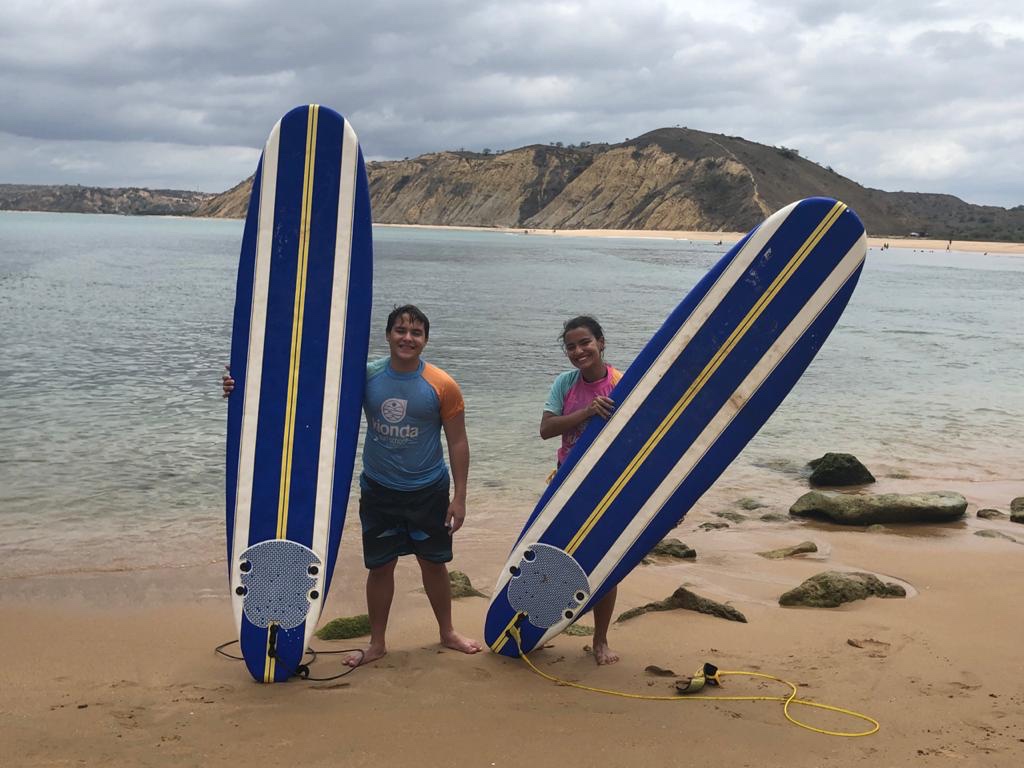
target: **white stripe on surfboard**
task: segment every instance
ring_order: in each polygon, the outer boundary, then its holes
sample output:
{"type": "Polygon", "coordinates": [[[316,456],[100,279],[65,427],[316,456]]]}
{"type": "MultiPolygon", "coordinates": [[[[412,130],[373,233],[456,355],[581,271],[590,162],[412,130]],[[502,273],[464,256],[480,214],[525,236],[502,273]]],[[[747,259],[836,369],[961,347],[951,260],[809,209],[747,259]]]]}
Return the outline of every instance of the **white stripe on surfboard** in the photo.
{"type": "MultiPolygon", "coordinates": [[[[592,594],[598,591],[612,572],[648,526],[738,414],[848,281],[864,261],[866,249],[866,235],[862,235],[745,378],[632,519],[603,558],[588,576],[592,594]]],[[[563,620],[547,630],[536,645],[541,645],[562,632],[571,621],[563,620]]]]}
{"type": "Polygon", "coordinates": [[[539,539],[568,501],[576,492],[608,448],[643,404],[653,389],[732,288],[748,270],[767,242],[781,226],[798,203],[792,203],[770,217],[755,231],[660,353],[647,371],[622,403],[618,404],[612,416],[521,538],[502,571],[493,594],[498,595],[511,577],[509,566],[519,564],[523,550],[539,539]]]}
{"type": "Polygon", "coordinates": [[[254,265],[248,351],[239,447],[232,553],[233,562],[229,564],[232,596],[236,627],[240,629],[244,598],[235,593],[241,583],[236,565],[238,555],[248,548],[254,473],[254,457],[258,422],[265,336],[271,255],[273,240],[277,172],[281,124],[279,120],[272,130],[263,153],[256,247],[254,265]]]}
{"type": "MultiPolygon", "coordinates": [[[[343,128],[343,140],[339,188],[336,240],[323,403],[313,531],[311,549],[324,560],[316,581],[316,588],[323,597],[327,568],[327,556],[331,522],[340,392],[342,387],[342,365],[347,327],[346,328],[357,166],[358,138],[346,119],[343,128]]],[[[319,615],[313,615],[312,607],[305,625],[305,644],[309,643],[315,630],[319,615]]],[[[313,605],[322,607],[322,599],[313,605]]],[[[359,374],[365,376],[365,371],[360,369],[359,374]]],[[[348,504],[345,498],[341,503],[348,504]]]]}

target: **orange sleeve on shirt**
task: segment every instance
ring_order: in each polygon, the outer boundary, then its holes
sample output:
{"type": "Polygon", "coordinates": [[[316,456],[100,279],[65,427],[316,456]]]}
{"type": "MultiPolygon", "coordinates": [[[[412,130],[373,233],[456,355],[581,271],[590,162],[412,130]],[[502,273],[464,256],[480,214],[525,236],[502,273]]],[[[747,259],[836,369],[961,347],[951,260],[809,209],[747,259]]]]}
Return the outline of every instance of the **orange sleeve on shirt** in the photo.
{"type": "Polygon", "coordinates": [[[426,363],[422,373],[423,377],[436,392],[440,405],[440,416],[443,423],[463,412],[466,407],[459,387],[452,377],[439,367],[426,363]]]}
{"type": "Polygon", "coordinates": [[[611,369],[611,382],[613,386],[618,384],[619,380],[623,377],[623,373],[611,366],[607,366],[611,369]]]}

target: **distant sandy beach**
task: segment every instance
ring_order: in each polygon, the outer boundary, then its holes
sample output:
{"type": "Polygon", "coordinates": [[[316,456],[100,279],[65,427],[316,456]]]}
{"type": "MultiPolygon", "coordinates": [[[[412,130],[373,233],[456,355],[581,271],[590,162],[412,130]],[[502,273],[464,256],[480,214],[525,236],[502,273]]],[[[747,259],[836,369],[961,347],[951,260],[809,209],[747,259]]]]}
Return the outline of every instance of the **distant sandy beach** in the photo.
{"type": "MultiPolygon", "coordinates": [[[[461,227],[426,225],[375,224],[376,227],[386,227],[493,232],[501,232],[513,234],[570,237],[641,238],[676,240],[686,240],[726,244],[733,244],[742,238],[746,233],[657,230],[564,229],[545,229],[461,227]]],[[[888,247],[924,251],[952,251],[986,253],[996,253],[1008,255],[1024,255],[1024,243],[1010,243],[887,237],[868,237],[869,248],[883,248],[887,243],[888,247]]]]}
{"type": "MultiPolygon", "coordinates": [[[[882,724],[879,733],[862,739],[819,735],[787,723],[779,702],[656,702],[607,696],[555,685],[534,675],[523,663],[486,652],[470,657],[442,649],[413,562],[401,562],[387,657],[337,681],[257,685],[240,664],[215,655],[212,648],[233,636],[224,563],[161,571],[69,575],[0,580],[0,639],[8,660],[0,689],[0,753],[10,766],[229,766],[258,754],[260,764],[323,766],[658,766],[694,764],[715,768],[746,766],[1017,766],[1024,760],[1024,657],[1019,648],[1024,629],[1024,525],[975,518],[979,505],[1007,509],[1011,496],[1024,494],[1021,482],[967,483],[889,479],[871,492],[949,489],[962,491],[972,503],[963,521],[941,526],[892,526],[879,533],[821,523],[760,521],[763,512],[784,512],[800,488],[766,492],[765,506],[725,530],[699,530],[727,500],[711,492],[672,534],[697,549],[697,560],[641,566],[621,584],[618,611],[664,598],[680,585],[744,612],[745,625],[687,611],[652,613],[612,627],[611,639],[622,660],[599,669],[585,650],[589,638],[563,636],[532,657],[541,670],[566,680],[638,694],[672,695],[674,679],[644,672],[652,664],[687,676],[706,660],[726,670],[754,670],[793,681],[803,698],[868,714],[882,724]],[[777,604],[778,595],[818,572],[831,569],[868,571],[907,586],[909,598],[861,600],[836,609],[785,609],[777,604]],[[818,554],[783,560],[766,560],[755,553],[804,541],[816,542],[818,554]],[[999,530],[1018,542],[974,536],[981,529],[999,530]]],[[[473,525],[472,517],[457,542],[455,567],[468,573],[478,588],[489,591],[519,518],[499,532],[473,525]]],[[[362,568],[357,546],[344,547],[324,619],[364,612],[362,568]]],[[[869,726],[849,717],[796,706],[791,714],[819,728],[856,732],[869,726]]],[[[456,625],[479,638],[487,601],[479,597],[455,601],[456,625]]],[[[730,676],[714,695],[786,695],[784,686],[730,676]]],[[[312,675],[326,677],[342,671],[338,656],[319,656],[312,675]]],[[[363,641],[314,642],[319,649],[356,647],[363,641]]],[[[348,542],[359,539],[349,525],[348,542]]]]}

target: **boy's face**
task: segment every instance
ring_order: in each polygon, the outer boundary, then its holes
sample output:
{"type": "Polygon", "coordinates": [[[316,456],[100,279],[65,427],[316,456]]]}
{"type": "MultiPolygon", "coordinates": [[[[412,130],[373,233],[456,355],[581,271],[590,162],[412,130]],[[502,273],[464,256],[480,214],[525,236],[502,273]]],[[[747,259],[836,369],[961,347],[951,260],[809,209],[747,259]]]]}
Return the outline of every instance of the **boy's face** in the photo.
{"type": "Polygon", "coordinates": [[[421,322],[412,319],[404,313],[395,322],[387,336],[390,352],[393,359],[411,363],[417,361],[427,342],[424,326],[421,322]]]}

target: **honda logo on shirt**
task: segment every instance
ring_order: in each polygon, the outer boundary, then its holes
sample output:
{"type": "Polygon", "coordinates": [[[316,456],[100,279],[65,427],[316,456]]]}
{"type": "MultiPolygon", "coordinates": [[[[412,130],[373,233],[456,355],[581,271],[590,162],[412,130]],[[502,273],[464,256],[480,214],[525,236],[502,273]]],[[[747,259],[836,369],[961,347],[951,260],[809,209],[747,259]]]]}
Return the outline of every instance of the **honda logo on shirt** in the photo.
{"type": "Polygon", "coordinates": [[[382,403],[381,408],[381,414],[386,421],[392,424],[396,424],[400,422],[406,417],[408,400],[395,398],[389,398],[382,403]]]}

